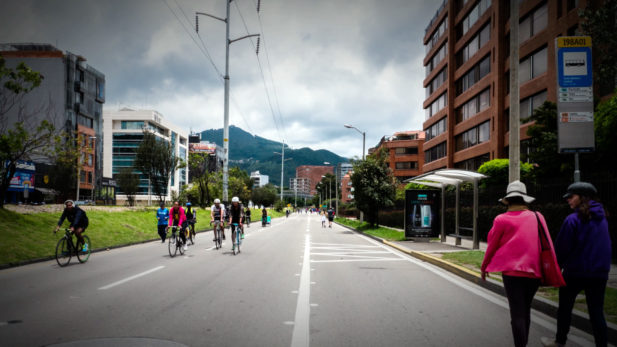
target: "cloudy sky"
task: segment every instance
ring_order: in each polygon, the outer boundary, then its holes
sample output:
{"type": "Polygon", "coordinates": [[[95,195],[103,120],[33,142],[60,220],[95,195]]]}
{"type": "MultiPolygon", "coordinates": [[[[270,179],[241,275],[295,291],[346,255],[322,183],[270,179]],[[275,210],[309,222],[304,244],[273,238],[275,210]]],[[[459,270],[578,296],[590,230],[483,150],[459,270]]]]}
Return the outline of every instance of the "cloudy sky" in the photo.
{"type": "MultiPolygon", "coordinates": [[[[345,157],[361,156],[362,138],[356,130],[344,128],[346,122],[366,132],[366,148],[372,147],[385,135],[404,130],[420,130],[424,118],[422,82],[424,78],[422,37],[440,2],[401,0],[262,0],[260,14],[256,12],[257,0],[234,0],[231,5],[230,35],[232,39],[255,33],[263,35],[259,55],[255,54],[256,40],[243,39],[230,45],[230,123],[257,135],[277,141],[284,141],[293,148],[327,149],[345,157]]],[[[223,127],[225,48],[225,23],[203,16],[199,17],[199,36],[195,32],[195,11],[204,12],[225,18],[225,0],[45,0],[1,0],[0,5],[0,43],[26,42],[49,43],[63,50],[84,56],[89,64],[106,75],[106,110],[127,107],[158,110],[169,120],[188,130],[198,131],[223,127]]]]}

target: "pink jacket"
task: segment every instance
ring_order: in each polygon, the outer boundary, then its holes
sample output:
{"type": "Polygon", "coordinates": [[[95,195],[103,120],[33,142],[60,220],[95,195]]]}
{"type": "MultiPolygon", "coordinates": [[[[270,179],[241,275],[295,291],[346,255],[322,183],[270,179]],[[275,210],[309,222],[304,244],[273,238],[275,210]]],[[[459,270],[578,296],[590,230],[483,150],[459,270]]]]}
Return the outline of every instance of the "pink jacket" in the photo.
{"type": "MultiPolygon", "coordinates": [[[[488,245],[481,269],[486,272],[502,272],[509,275],[538,278],[542,277],[540,261],[540,241],[538,233],[538,223],[533,211],[527,210],[523,211],[510,211],[497,216],[493,222],[493,226],[488,235],[488,245]]],[[[545,232],[553,254],[554,250],[544,217],[537,211],[545,232]]]]}
{"type": "MultiPolygon", "coordinates": [[[[179,218],[178,223],[177,225],[181,227],[185,220],[186,222],[186,216],[184,210],[181,206],[179,206],[178,218],[179,218]]],[[[174,211],[174,207],[171,207],[169,213],[169,225],[170,227],[174,225],[174,217],[173,213],[174,211]]]]}

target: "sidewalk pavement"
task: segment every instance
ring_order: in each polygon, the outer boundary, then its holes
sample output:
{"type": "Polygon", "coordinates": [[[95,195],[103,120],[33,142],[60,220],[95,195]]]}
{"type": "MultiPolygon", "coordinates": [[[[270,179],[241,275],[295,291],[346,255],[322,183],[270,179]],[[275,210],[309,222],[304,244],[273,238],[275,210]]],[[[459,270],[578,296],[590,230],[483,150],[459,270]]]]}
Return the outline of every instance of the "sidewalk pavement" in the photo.
{"type": "MultiPolygon", "coordinates": [[[[472,250],[472,241],[463,239],[460,246],[455,245],[455,238],[450,237],[446,237],[446,242],[434,241],[388,241],[375,236],[363,233],[345,225],[339,224],[344,227],[349,228],[409,255],[432,264],[457,275],[495,293],[505,296],[505,291],[502,283],[488,277],[486,281],[482,280],[479,273],[462,266],[446,261],[435,255],[436,254],[472,250]]],[[[556,319],[558,306],[556,302],[547,299],[536,295],[532,304],[533,308],[556,319]]],[[[593,335],[592,329],[588,314],[578,310],[574,309],[573,312],[571,325],[588,333],[593,335]]],[[[608,338],[610,344],[617,345],[617,325],[607,322],[608,328],[608,338]]],[[[617,288],[617,266],[611,265],[609,276],[608,287],[617,288]]],[[[480,242],[480,250],[485,251],[487,246],[486,242],[480,242]]]]}

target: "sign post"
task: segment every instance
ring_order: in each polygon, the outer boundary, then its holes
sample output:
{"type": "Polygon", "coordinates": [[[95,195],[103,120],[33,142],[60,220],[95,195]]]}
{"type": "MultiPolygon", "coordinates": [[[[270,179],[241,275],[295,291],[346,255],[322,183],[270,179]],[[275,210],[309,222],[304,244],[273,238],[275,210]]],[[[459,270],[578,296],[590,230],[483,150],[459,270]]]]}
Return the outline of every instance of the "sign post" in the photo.
{"type": "Polygon", "coordinates": [[[593,152],[595,148],[593,111],[593,88],[591,42],[591,37],[585,36],[573,36],[569,37],[556,37],[557,95],[558,149],[559,153],[575,153],[575,163],[574,182],[580,181],[579,160],[579,153],[586,153],[593,152]]]}

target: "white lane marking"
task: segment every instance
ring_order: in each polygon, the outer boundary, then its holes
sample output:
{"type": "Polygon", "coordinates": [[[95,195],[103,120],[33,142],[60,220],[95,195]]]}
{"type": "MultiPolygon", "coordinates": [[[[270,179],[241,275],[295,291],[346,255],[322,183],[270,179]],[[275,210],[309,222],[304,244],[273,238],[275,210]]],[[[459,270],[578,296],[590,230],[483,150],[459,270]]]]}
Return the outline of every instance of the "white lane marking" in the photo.
{"type": "MultiPolygon", "coordinates": [[[[431,264],[429,264],[405,254],[400,253],[366,236],[355,233],[355,235],[367,241],[387,250],[401,258],[419,266],[472,293],[509,311],[509,306],[506,299],[490,291],[481,287],[473,287],[467,284],[467,281],[459,278],[446,271],[431,264]]],[[[531,319],[535,324],[539,325],[552,332],[556,332],[556,324],[551,316],[549,318],[553,323],[539,317],[540,312],[532,309],[531,319]]],[[[571,328],[568,339],[582,346],[593,346],[593,344],[583,337],[574,335],[573,332],[576,329],[578,334],[593,337],[586,333],[575,328],[571,328]]]]}
{"type": "Polygon", "coordinates": [[[98,288],[98,290],[106,290],[114,287],[119,285],[149,274],[162,269],[166,266],[159,266],[154,268],[135,275],[126,278],[121,280],[102,287],[98,288]]]}
{"type": "Polygon", "coordinates": [[[366,262],[387,261],[402,261],[405,259],[387,258],[372,258],[364,257],[361,259],[346,259],[324,260],[312,260],[311,263],[333,263],[352,262],[366,262]]]}
{"type": "Polygon", "coordinates": [[[310,308],[310,250],[311,244],[310,239],[310,235],[306,234],[305,239],[304,259],[301,274],[299,292],[293,330],[291,347],[308,347],[309,345],[310,329],[309,331],[310,308]]]}

